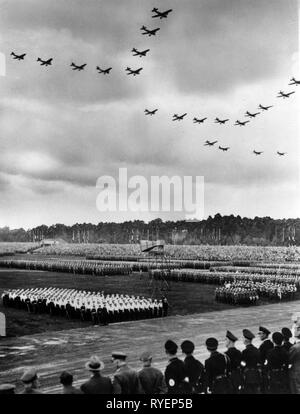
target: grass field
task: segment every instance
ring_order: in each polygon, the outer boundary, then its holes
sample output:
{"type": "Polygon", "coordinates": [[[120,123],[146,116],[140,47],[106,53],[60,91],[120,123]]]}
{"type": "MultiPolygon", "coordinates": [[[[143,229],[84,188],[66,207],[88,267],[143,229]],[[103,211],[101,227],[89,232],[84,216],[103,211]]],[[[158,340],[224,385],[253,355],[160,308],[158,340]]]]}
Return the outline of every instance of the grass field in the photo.
{"type": "MultiPolygon", "coordinates": [[[[149,284],[149,280],[146,274],[135,274],[128,276],[116,276],[100,277],[49,272],[12,270],[0,269],[0,296],[5,288],[17,288],[46,287],[51,286],[65,288],[72,288],[86,290],[104,290],[106,294],[113,293],[121,293],[125,294],[151,296],[152,290],[149,284]]],[[[171,306],[170,310],[170,314],[175,315],[181,315],[221,310],[231,308],[232,306],[220,303],[214,301],[215,286],[211,285],[202,285],[191,283],[175,282],[170,284],[170,290],[166,293],[171,306]]],[[[29,314],[23,311],[10,308],[4,308],[0,303],[0,312],[5,312],[7,319],[7,336],[17,336],[53,330],[53,331],[88,326],[90,322],[69,321],[63,318],[29,314]]]]}

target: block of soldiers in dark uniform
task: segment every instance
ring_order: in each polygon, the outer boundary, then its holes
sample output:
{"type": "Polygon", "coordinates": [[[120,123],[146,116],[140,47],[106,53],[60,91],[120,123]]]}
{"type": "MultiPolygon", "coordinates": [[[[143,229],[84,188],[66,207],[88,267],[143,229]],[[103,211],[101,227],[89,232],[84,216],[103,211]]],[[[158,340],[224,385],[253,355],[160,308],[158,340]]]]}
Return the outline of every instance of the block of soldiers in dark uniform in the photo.
{"type": "Polygon", "coordinates": [[[243,385],[242,392],[245,394],[259,394],[261,391],[261,363],[261,356],[259,350],[252,344],[252,340],[256,337],[249,329],[244,329],[243,332],[245,348],[242,352],[242,360],[241,364],[243,367],[243,385]]]}
{"type": "Polygon", "coordinates": [[[273,394],[284,394],[288,393],[288,351],[282,347],[283,337],[280,332],[276,332],[272,334],[272,339],[275,347],[267,352],[267,366],[266,366],[268,377],[268,393],[273,394]]]}
{"type": "Polygon", "coordinates": [[[292,338],[292,333],[290,329],[286,327],[285,327],[283,328],[282,328],[281,332],[283,336],[283,345],[282,345],[288,352],[290,348],[291,348],[293,344],[290,342],[290,338],[292,338]]]}
{"type": "Polygon", "coordinates": [[[242,357],[242,353],[235,346],[235,342],[239,339],[229,331],[226,332],[225,345],[228,350],[224,353],[230,358],[230,373],[231,393],[236,394],[240,393],[242,386],[241,362],[242,357]]]}
{"type": "Polygon", "coordinates": [[[290,348],[289,353],[289,363],[291,367],[290,368],[289,374],[290,392],[293,394],[300,394],[300,328],[294,330],[295,331],[294,336],[296,340],[296,343],[290,348]]]}
{"type": "Polygon", "coordinates": [[[143,364],[143,369],[138,372],[138,375],[142,389],[145,394],[164,394],[167,392],[167,388],[164,377],[161,371],[151,366],[152,362],[152,356],[150,352],[145,352],[141,355],[140,360],[143,364]]]}
{"type": "Polygon", "coordinates": [[[15,394],[15,387],[16,389],[15,385],[11,384],[0,384],[0,395],[3,394],[15,394]]]}
{"type": "Polygon", "coordinates": [[[188,393],[189,389],[189,384],[185,380],[187,376],[186,375],[185,366],[184,362],[177,357],[177,351],[178,347],[176,343],[171,340],[167,340],[165,344],[165,350],[166,354],[169,359],[169,362],[165,370],[165,379],[167,386],[168,390],[167,394],[181,394],[188,393]]]}
{"type": "Polygon", "coordinates": [[[182,353],[186,355],[184,360],[186,377],[188,378],[190,387],[191,387],[190,392],[195,394],[196,393],[202,393],[204,390],[204,367],[202,363],[193,356],[194,349],[195,349],[194,343],[188,340],[182,341],[181,347],[182,353]]]}
{"type": "Polygon", "coordinates": [[[208,338],[206,341],[206,348],[210,353],[210,357],[205,360],[205,378],[206,376],[205,384],[206,392],[213,394],[226,394],[230,392],[230,384],[228,376],[230,366],[230,362],[228,356],[217,351],[218,347],[218,340],[215,338],[208,338]]]}
{"type": "Polygon", "coordinates": [[[65,371],[61,373],[60,378],[60,383],[62,384],[63,388],[62,394],[82,394],[82,392],[80,390],[73,386],[73,375],[70,373],[66,371],[65,371]]]}
{"type": "Polygon", "coordinates": [[[260,339],[262,342],[259,348],[260,353],[261,357],[262,381],[262,393],[264,393],[267,391],[268,383],[266,371],[265,367],[267,354],[269,350],[273,349],[274,346],[272,342],[268,337],[270,333],[270,332],[267,328],[260,326],[259,328],[258,335],[260,339]]]}
{"type": "Polygon", "coordinates": [[[139,394],[143,393],[139,378],[137,372],[127,365],[126,358],[127,360],[127,355],[122,352],[113,352],[112,355],[112,361],[116,368],[116,369],[112,383],[113,383],[113,394],[139,394]]]}
{"type": "Polygon", "coordinates": [[[19,393],[21,394],[41,394],[41,393],[38,389],[40,385],[37,373],[38,372],[34,369],[32,368],[25,371],[21,378],[21,380],[24,386],[24,390],[19,393]]]}
{"type": "Polygon", "coordinates": [[[100,371],[104,369],[104,363],[96,356],[92,356],[89,361],[85,364],[85,368],[93,374],[90,379],[81,385],[80,390],[85,394],[112,394],[113,392],[112,382],[111,382],[110,378],[102,376],[100,371]]]}

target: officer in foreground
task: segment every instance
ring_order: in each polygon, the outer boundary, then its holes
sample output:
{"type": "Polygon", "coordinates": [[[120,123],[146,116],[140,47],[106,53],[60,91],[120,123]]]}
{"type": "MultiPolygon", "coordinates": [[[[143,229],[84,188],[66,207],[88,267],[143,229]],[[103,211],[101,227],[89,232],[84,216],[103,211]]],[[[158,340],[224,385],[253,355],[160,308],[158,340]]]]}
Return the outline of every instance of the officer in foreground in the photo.
{"type": "Polygon", "coordinates": [[[161,371],[151,366],[152,362],[152,356],[150,352],[145,352],[140,356],[140,360],[143,364],[143,368],[138,372],[138,376],[143,390],[145,394],[164,394],[167,392],[167,388],[164,377],[161,371]]]}
{"type": "Polygon", "coordinates": [[[186,375],[189,381],[190,387],[190,391],[192,394],[201,393],[204,391],[204,367],[202,363],[193,356],[193,353],[195,348],[194,343],[188,340],[182,341],[181,348],[182,352],[185,356],[184,362],[186,375]]]}
{"type": "Polygon", "coordinates": [[[139,378],[137,372],[127,365],[126,358],[127,360],[127,355],[122,352],[113,352],[112,355],[112,361],[116,368],[116,371],[114,375],[113,382],[113,394],[141,394],[143,393],[139,378]]]}
{"type": "Polygon", "coordinates": [[[243,367],[243,385],[242,392],[245,394],[261,394],[261,383],[262,379],[260,361],[261,363],[261,356],[259,350],[252,344],[252,340],[256,337],[249,329],[244,329],[243,332],[245,348],[242,352],[242,361],[241,363],[243,367]]]}
{"type": "Polygon", "coordinates": [[[177,353],[178,347],[176,343],[171,340],[167,340],[165,344],[165,351],[168,358],[169,362],[165,370],[165,379],[167,386],[168,390],[168,394],[185,394],[189,392],[189,383],[185,380],[186,376],[185,366],[184,362],[177,357],[177,353]]]}
{"type": "Polygon", "coordinates": [[[218,343],[217,339],[212,337],[206,340],[206,345],[207,349],[210,353],[210,357],[205,360],[206,387],[206,392],[213,394],[226,394],[230,393],[230,384],[228,376],[230,369],[230,361],[227,355],[221,353],[217,351],[218,347],[218,343]]]}
{"type": "Polygon", "coordinates": [[[234,394],[239,394],[241,390],[242,386],[241,362],[242,358],[242,352],[235,347],[235,343],[238,339],[234,334],[227,330],[225,340],[225,345],[228,350],[224,353],[230,358],[230,373],[231,393],[234,394]]]}

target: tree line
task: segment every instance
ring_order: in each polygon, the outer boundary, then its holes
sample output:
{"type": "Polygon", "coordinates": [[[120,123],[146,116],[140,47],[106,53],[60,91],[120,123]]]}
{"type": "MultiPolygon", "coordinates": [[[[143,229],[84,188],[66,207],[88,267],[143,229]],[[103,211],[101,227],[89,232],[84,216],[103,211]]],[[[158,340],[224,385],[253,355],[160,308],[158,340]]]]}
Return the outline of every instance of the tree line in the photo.
{"type": "Polygon", "coordinates": [[[45,239],[61,239],[69,243],[137,243],[141,240],[152,240],[163,239],[168,244],[179,244],[244,245],[268,245],[281,246],[300,245],[300,219],[284,219],[276,220],[269,217],[256,217],[252,219],[233,215],[227,216],[217,214],[213,217],[209,216],[206,220],[198,221],[164,221],[156,219],[146,223],[141,220],[129,221],[121,223],[107,222],[101,222],[97,224],[85,223],[77,223],[71,226],[56,224],[50,226],[42,225],[28,230],[20,229],[0,228],[0,242],[39,242],[45,239]]]}

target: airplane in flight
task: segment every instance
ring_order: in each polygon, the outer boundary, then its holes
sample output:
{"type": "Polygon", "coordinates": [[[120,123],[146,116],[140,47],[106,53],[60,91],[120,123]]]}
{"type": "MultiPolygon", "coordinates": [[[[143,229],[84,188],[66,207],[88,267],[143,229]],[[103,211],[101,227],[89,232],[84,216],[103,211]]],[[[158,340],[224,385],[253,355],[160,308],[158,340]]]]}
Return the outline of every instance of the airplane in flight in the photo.
{"type": "Polygon", "coordinates": [[[42,60],[42,59],[38,57],[37,62],[41,62],[40,65],[43,66],[47,66],[52,65],[52,62],[53,58],[51,58],[47,60],[42,60]]]}
{"type": "Polygon", "coordinates": [[[247,110],[245,116],[248,117],[254,118],[259,114],[261,113],[259,112],[255,113],[251,113],[248,111],[247,110]]]}
{"type": "Polygon", "coordinates": [[[245,126],[246,124],[250,122],[251,121],[244,121],[244,122],[237,120],[235,124],[233,125],[238,126],[236,125],[241,126],[245,126]]]}
{"type": "Polygon", "coordinates": [[[278,151],[277,151],[277,153],[279,156],[283,156],[288,153],[284,152],[283,153],[278,151]]]}
{"type": "Polygon", "coordinates": [[[291,84],[290,82],[289,85],[294,85],[298,86],[300,83],[300,81],[295,79],[294,77],[290,79],[291,84]]]}
{"type": "Polygon", "coordinates": [[[230,120],[228,119],[220,120],[217,116],[215,119],[215,123],[224,124],[228,121],[230,120]]]}
{"type": "Polygon", "coordinates": [[[155,109],[151,111],[147,109],[144,110],[145,114],[146,115],[150,115],[151,116],[155,115],[155,114],[158,110],[159,109],[155,109]]]}
{"type": "Polygon", "coordinates": [[[259,105],[259,109],[266,111],[270,108],[274,106],[272,105],[268,106],[264,106],[260,104],[259,105]]]}
{"type": "Polygon", "coordinates": [[[219,141],[215,140],[217,141],[212,141],[206,140],[204,146],[212,146],[214,145],[219,141]]]}
{"type": "Polygon", "coordinates": [[[13,56],[13,59],[18,60],[24,60],[24,58],[26,55],[26,53],[19,55],[18,55],[13,52],[12,51],[10,55],[13,56]]]}
{"type": "Polygon", "coordinates": [[[276,97],[281,98],[281,97],[284,98],[289,98],[291,94],[295,93],[295,91],[294,91],[287,93],[282,92],[284,91],[279,91],[278,94],[280,94],[276,97]]]}
{"type": "Polygon", "coordinates": [[[255,151],[254,149],[253,153],[256,155],[260,155],[264,152],[262,151],[258,152],[260,151],[255,151]]]}
{"type": "Polygon", "coordinates": [[[130,69],[132,68],[127,67],[126,70],[128,72],[127,75],[131,75],[135,76],[140,74],[141,70],[143,70],[143,68],[139,68],[135,70],[130,69]]]}
{"type": "Polygon", "coordinates": [[[157,35],[155,34],[161,29],[159,28],[158,28],[151,30],[148,29],[143,25],[140,30],[144,31],[145,32],[141,34],[144,35],[148,35],[149,37],[157,35]]]}
{"type": "Polygon", "coordinates": [[[169,16],[167,15],[173,11],[172,9],[167,10],[163,12],[160,12],[157,8],[153,8],[152,11],[152,13],[157,13],[153,15],[152,18],[157,18],[157,17],[161,19],[166,18],[169,16]]]}
{"type": "Polygon", "coordinates": [[[180,116],[176,114],[173,115],[173,117],[172,121],[179,121],[183,120],[183,118],[188,114],[186,113],[185,113],[181,115],[180,116]]]}
{"type": "Polygon", "coordinates": [[[146,56],[146,55],[150,50],[151,49],[142,50],[144,51],[139,51],[135,48],[132,49],[133,56],[137,56],[141,57],[146,56]]]}
{"type": "Polygon", "coordinates": [[[106,69],[102,69],[98,66],[95,68],[97,69],[99,74],[102,74],[100,73],[105,74],[103,75],[109,74],[112,69],[112,67],[110,67],[106,69]]]}
{"type": "Polygon", "coordinates": [[[77,70],[80,71],[84,70],[84,69],[87,64],[84,64],[79,66],[75,64],[72,62],[70,66],[71,66],[73,70],[77,70]]]}
{"type": "Polygon", "coordinates": [[[219,146],[219,149],[223,151],[229,151],[227,150],[231,148],[229,147],[223,147],[219,146]]]}
{"type": "Polygon", "coordinates": [[[195,117],[193,119],[193,123],[198,123],[199,124],[204,122],[207,118],[206,117],[201,119],[199,119],[195,117]]]}

